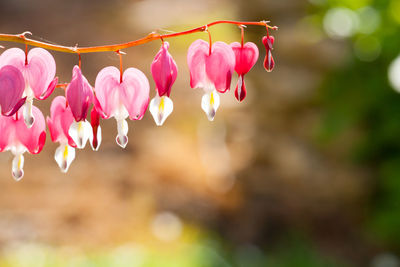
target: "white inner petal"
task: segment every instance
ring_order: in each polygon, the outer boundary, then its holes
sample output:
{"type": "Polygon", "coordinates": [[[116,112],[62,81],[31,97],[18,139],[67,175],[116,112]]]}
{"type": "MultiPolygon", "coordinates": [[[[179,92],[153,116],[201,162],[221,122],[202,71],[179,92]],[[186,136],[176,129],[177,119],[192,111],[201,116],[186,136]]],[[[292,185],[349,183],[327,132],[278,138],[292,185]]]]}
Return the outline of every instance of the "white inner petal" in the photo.
{"type": "Polygon", "coordinates": [[[173,109],[173,102],[169,97],[165,96],[160,97],[157,92],[155,97],[151,100],[150,104],[149,109],[157,126],[161,126],[165,121],[168,116],[172,113],[173,109]]]}
{"type": "Polygon", "coordinates": [[[128,124],[126,120],[124,119],[116,119],[117,121],[117,127],[118,133],[116,137],[116,140],[117,144],[123,148],[125,148],[128,142],[128,135],[127,137],[128,129],[128,124]]]}
{"type": "Polygon", "coordinates": [[[93,138],[93,134],[91,124],[86,120],[82,121],[78,122],[74,121],[71,125],[69,129],[69,134],[77,146],[77,148],[81,149],[84,148],[88,140],[93,138]]]}
{"type": "Polygon", "coordinates": [[[19,154],[15,154],[12,163],[12,172],[13,178],[17,181],[21,180],[23,177],[24,173],[23,169],[24,163],[24,158],[23,153],[17,153],[19,154]]]}
{"type": "Polygon", "coordinates": [[[126,119],[129,115],[128,111],[127,110],[123,104],[121,103],[120,103],[118,108],[115,111],[113,115],[116,120],[121,120],[126,119]]]}
{"type": "Polygon", "coordinates": [[[26,102],[23,107],[23,111],[24,121],[27,127],[27,128],[31,128],[33,126],[35,119],[32,113],[33,99],[32,97],[28,97],[26,100],[26,102]]]}
{"type": "Polygon", "coordinates": [[[208,77],[207,80],[202,88],[203,88],[203,89],[207,94],[207,92],[211,92],[215,90],[216,89],[214,83],[212,83],[212,82],[208,80],[208,77]]]}
{"type": "Polygon", "coordinates": [[[56,149],[55,155],[54,157],[58,165],[63,173],[65,173],[67,172],[70,165],[74,159],[75,157],[75,148],[72,147],[67,144],[63,143],[56,149]]]}
{"type": "Polygon", "coordinates": [[[213,90],[215,91],[205,93],[202,98],[201,106],[203,110],[206,114],[209,120],[212,121],[213,121],[217,110],[220,104],[220,98],[216,90],[213,90]]]}

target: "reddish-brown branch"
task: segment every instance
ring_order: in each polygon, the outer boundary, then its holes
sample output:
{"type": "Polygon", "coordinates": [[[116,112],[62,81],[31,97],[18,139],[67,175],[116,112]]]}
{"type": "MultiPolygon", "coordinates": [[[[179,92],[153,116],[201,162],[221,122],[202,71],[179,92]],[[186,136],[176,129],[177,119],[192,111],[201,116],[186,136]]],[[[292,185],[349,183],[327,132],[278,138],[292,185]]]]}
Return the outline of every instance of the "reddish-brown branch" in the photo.
{"type": "Polygon", "coordinates": [[[121,51],[118,50],[116,53],[119,55],[120,65],[120,83],[122,83],[123,79],[123,68],[122,55],[121,51]]]}
{"type": "Polygon", "coordinates": [[[56,88],[66,88],[68,85],[68,83],[63,83],[62,84],[58,84],[57,83],[56,88]]]}
{"type": "Polygon", "coordinates": [[[24,44],[61,52],[82,54],[83,53],[92,53],[99,52],[116,51],[143,44],[156,40],[163,40],[169,38],[186,35],[198,32],[202,32],[206,31],[210,27],[219,24],[251,25],[263,26],[270,29],[274,30],[279,29],[275,26],[268,25],[268,21],[252,22],[229,21],[225,20],[218,20],[220,21],[215,21],[200,27],[185,31],[175,33],[167,34],[162,35],[154,32],[147,35],[146,37],[126,43],[110,45],[87,47],[73,47],[57,45],[39,41],[25,37],[25,33],[21,34],[0,34],[0,41],[23,43],[24,44]]]}
{"type": "Polygon", "coordinates": [[[208,28],[206,30],[208,34],[209,38],[209,55],[211,55],[212,51],[212,38],[211,33],[208,28]]]}

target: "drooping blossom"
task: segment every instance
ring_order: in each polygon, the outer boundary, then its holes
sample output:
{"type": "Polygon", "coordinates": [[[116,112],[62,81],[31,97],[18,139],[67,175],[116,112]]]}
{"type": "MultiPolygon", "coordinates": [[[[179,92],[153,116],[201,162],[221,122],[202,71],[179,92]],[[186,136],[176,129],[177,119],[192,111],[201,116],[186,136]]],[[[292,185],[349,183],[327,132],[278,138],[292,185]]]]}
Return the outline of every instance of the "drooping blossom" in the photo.
{"type": "Polygon", "coordinates": [[[59,146],[56,150],[54,157],[58,165],[63,172],[67,172],[68,168],[75,157],[75,149],[76,145],[71,137],[68,132],[71,125],[74,121],[74,118],[71,111],[70,106],[67,106],[65,97],[61,96],[57,96],[52,102],[50,110],[50,117],[47,117],[47,122],[49,129],[51,138],[53,142],[58,142],[59,146]]]}
{"type": "Polygon", "coordinates": [[[19,69],[15,67],[10,65],[5,66],[0,68],[0,110],[2,115],[6,116],[10,116],[14,115],[25,102],[26,98],[22,98],[23,92],[24,94],[25,84],[23,76],[19,69]]]}
{"type": "Polygon", "coordinates": [[[274,37],[269,35],[270,36],[264,36],[262,39],[262,41],[266,49],[266,55],[264,61],[264,67],[266,71],[270,72],[273,70],[275,63],[272,55],[272,51],[274,42],[274,37]]]}
{"type": "Polygon", "coordinates": [[[203,88],[204,92],[202,99],[201,106],[210,121],[212,121],[219,106],[220,102],[219,96],[217,92],[224,93],[230,89],[232,75],[235,65],[235,55],[230,46],[223,42],[215,42],[212,46],[211,52],[210,54],[209,43],[202,40],[197,40],[191,44],[188,51],[187,60],[190,72],[190,86],[193,88],[203,88]]]}
{"type": "Polygon", "coordinates": [[[91,113],[91,119],[90,123],[92,127],[92,133],[93,138],[90,141],[91,145],[93,150],[96,151],[98,150],[102,140],[101,130],[100,121],[100,114],[97,110],[95,105],[93,105],[91,113]]]}
{"type": "Polygon", "coordinates": [[[141,120],[143,117],[149,103],[149,82],[143,72],[135,68],[129,68],[125,70],[122,76],[119,70],[116,67],[110,66],[102,69],[97,75],[95,83],[95,105],[97,110],[103,118],[107,119],[111,117],[115,118],[117,122],[117,127],[118,133],[116,137],[116,142],[123,148],[127,145],[128,139],[128,125],[125,119],[129,116],[130,120],[141,120]]]}
{"type": "Polygon", "coordinates": [[[24,78],[25,83],[24,94],[27,98],[23,110],[24,110],[23,117],[28,128],[32,127],[35,121],[35,118],[32,112],[33,99],[35,98],[41,100],[46,99],[54,90],[59,79],[55,76],[56,70],[56,66],[54,58],[47,50],[40,48],[33,48],[26,54],[22,49],[16,48],[10,48],[3,52],[0,57],[0,67],[8,65],[12,65],[20,70],[24,78]]]}
{"type": "Polygon", "coordinates": [[[238,81],[237,85],[235,89],[235,96],[237,100],[241,102],[246,96],[246,89],[244,80],[244,76],[254,65],[257,61],[259,53],[257,46],[252,42],[248,42],[243,45],[237,42],[235,42],[230,44],[232,49],[235,54],[236,61],[235,66],[235,70],[238,75],[238,81]]]}
{"type": "Polygon", "coordinates": [[[14,156],[12,163],[12,174],[15,180],[20,180],[24,174],[23,168],[24,164],[24,158],[23,154],[27,151],[33,154],[40,153],[44,145],[46,138],[46,127],[43,115],[39,109],[33,106],[32,109],[32,113],[35,118],[35,123],[30,129],[25,124],[23,116],[23,110],[21,109],[12,117],[0,116],[0,152],[7,150],[10,150],[14,156]]]}
{"type": "Polygon", "coordinates": [[[171,89],[177,77],[177,66],[175,61],[172,57],[168,51],[169,43],[164,41],[159,51],[156,55],[152,63],[151,68],[151,72],[156,85],[156,96],[151,100],[150,104],[149,109],[157,125],[161,126],[169,115],[173,112],[173,103],[170,98],[171,89]]]}
{"type": "Polygon", "coordinates": [[[74,141],[78,148],[83,148],[86,144],[89,139],[93,138],[92,128],[90,124],[86,119],[89,107],[93,100],[93,95],[92,88],[88,81],[82,74],[81,70],[78,66],[74,66],[72,74],[72,80],[68,85],[66,89],[66,96],[67,102],[70,107],[74,120],[71,125],[69,129],[69,134],[74,141]]]}

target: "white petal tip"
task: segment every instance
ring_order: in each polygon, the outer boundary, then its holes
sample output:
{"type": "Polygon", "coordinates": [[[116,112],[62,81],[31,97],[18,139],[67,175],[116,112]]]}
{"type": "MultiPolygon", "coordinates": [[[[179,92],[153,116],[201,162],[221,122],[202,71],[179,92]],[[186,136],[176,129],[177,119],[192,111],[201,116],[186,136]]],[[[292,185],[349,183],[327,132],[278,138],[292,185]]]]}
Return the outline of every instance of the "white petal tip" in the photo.
{"type": "Polygon", "coordinates": [[[66,173],[75,157],[75,148],[71,147],[68,145],[64,144],[60,144],[60,145],[56,150],[55,155],[54,157],[61,171],[61,172],[66,173]]]}
{"type": "Polygon", "coordinates": [[[21,154],[15,154],[12,163],[12,175],[15,180],[15,181],[19,181],[23,178],[24,174],[23,168],[24,164],[24,156],[21,154]]]}
{"type": "Polygon", "coordinates": [[[18,182],[19,181],[23,178],[24,174],[24,172],[21,168],[21,170],[16,170],[18,171],[12,172],[12,173],[14,180],[18,182]]]}
{"type": "Polygon", "coordinates": [[[93,137],[92,128],[89,122],[85,120],[86,121],[80,121],[78,122],[74,121],[71,125],[68,132],[71,137],[75,143],[78,149],[80,149],[84,148],[88,140],[92,139],[93,137]]]}
{"type": "Polygon", "coordinates": [[[78,137],[76,140],[76,142],[75,142],[77,146],[77,148],[81,149],[84,148],[83,139],[82,137],[78,137]]]}
{"type": "Polygon", "coordinates": [[[157,126],[162,126],[165,121],[170,114],[172,113],[173,109],[173,102],[169,97],[165,96],[160,97],[157,93],[156,97],[153,98],[150,103],[149,109],[157,126]]]}
{"type": "Polygon", "coordinates": [[[26,101],[26,102],[23,107],[23,113],[24,121],[27,127],[27,128],[31,128],[33,125],[35,121],[35,119],[32,112],[33,103],[33,99],[32,98],[28,98],[26,101]]]}
{"type": "Polygon", "coordinates": [[[207,117],[209,121],[214,121],[215,115],[216,115],[216,111],[214,109],[210,110],[207,114],[207,117]]]}
{"type": "Polygon", "coordinates": [[[128,142],[128,137],[123,135],[121,136],[117,135],[116,140],[117,144],[122,148],[125,148],[128,142]]]}
{"type": "Polygon", "coordinates": [[[208,92],[203,95],[202,99],[201,106],[203,110],[206,114],[209,121],[213,121],[220,103],[220,98],[216,90],[210,92],[208,92]]]}
{"type": "Polygon", "coordinates": [[[35,118],[32,116],[27,116],[29,117],[25,117],[24,120],[25,123],[28,129],[30,129],[33,125],[35,121],[35,118]]]}

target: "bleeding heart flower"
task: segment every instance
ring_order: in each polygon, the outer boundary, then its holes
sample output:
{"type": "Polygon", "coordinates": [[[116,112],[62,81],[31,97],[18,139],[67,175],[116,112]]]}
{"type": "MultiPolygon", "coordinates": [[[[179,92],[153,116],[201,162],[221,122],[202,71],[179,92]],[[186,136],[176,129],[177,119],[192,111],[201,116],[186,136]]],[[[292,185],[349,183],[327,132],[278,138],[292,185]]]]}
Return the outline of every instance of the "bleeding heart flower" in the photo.
{"type": "Polygon", "coordinates": [[[257,61],[259,53],[257,46],[252,42],[248,42],[243,45],[237,42],[235,42],[230,44],[232,49],[235,54],[236,61],[235,66],[235,70],[239,76],[237,85],[235,91],[235,96],[238,101],[242,101],[246,96],[246,89],[244,79],[244,75],[249,72],[254,65],[257,61]]]}
{"type": "Polygon", "coordinates": [[[93,150],[96,151],[98,150],[102,140],[101,130],[100,121],[100,113],[99,113],[94,105],[92,108],[91,115],[91,119],[90,123],[92,127],[92,129],[93,135],[92,133],[93,138],[91,141],[91,145],[93,150]]]}
{"type": "Polygon", "coordinates": [[[73,116],[75,120],[72,123],[69,129],[69,134],[79,149],[80,148],[84,148],[88,140],[93,138],[92,128],[90,124],[86,119],[89,107],[92,102],[93,98],[93,94],[91,85],[89,84],[87,80],[82,74],[81,70],[78,66],[74,66],[72,74],[72,80],[68,85],[66,89],[66,96],[67,102],[71,110],[73,116]]]}
{"type": "Polygon", "coordinates": [[[25,102],[26,98],[22,98],[23,93],[25,88],[25,84],[23,76],[19,69],[15,67],[10,65],[5,66],[0,68],[0,110],[2,115],[6,116],[10,116],[14,115],[25,102]]]}
{"type": "Polygon", "coordinates": [[[130,120],[141,120],[143,117],[149,103],[149,83],[145,75],[139,70],[135,68],[129,68],[125,70],[122,76],[119,70],[116,67],[110,66],[102,69],[97,75],[95,83],[95,105],[97,110],[103,118],[107,119],[113,117],[116,119],[117,123],[118,134],[115,141],[123,148],[127,145],[128,139],[127,135],[128,131],[128,125],[125,119],[129,116],[130,120]]]}
{"type": "Polygon", "coordinates": [[[57,96],[52,102],[50,110],[50,117],[47,117],[47,122],[49,129],[51,138],[53,142],[59,142],[59,146],[56,151],[54,157],[62,172],[67,172],[68,168],[75,157],[75,149],[76,145],[71,137],[68,132],[72,123],[74,122],[74,118],[71,111],[70,107],[66,105],[66,101],[65,97],[61,96],[57,96]]]}
{"type": "Polygon", "coordinates": [[[211,54],[210,52],[208,43],[202,40],[197,40],[189,47],[187,59],[190,72],[190,84],[192,88],[203,88],[205,93],[202,98],[202,108],[205,112],[209,120],[212,121],[219,106],[219,96],[217,92],[224,93],[230,89],[232,75],[235,65],[235,55],[230,46],[223,42],[216,42],[212,45],[211,54]]]}
{"type": "Polygon", "coordinates": [[[10,48],[3,52],[0,57],[0,67],[8,65],[12,65],[20,70],[24,78],[25,83],[24,94],[27,98],[24,107],[24,119],[27,126],[29,129],[34,124],[35,118],[32,113],[33,98],[41,100],[46,99],[54,90],[59,79],[55,76],[56,70],[56,66],[54,58],[47,50],[40,48],[32,48],[26,56],[24,51],[18,48],[10,48]]]}
{"type": "Polygon", "coordinates": [[[272,36],[264,36],[262,39],[262,41],[266,49],[266,55],[264,61],[264,67],[266,71],[270,72],[273,70],[275,63],[271,52],[273,48],[274,41],[274,37],[272,36]]]}
{"type": "Polygon", "coordinates": [[[44,145],[46,138],[46,127],[43,115],[39,109],[33,106],[32,112],[36,119],[35,124],[30,128],[26,127],[23,117],[23,110],[21,109],[17,112],[15,117],[0,116],[0,152],[6,150],[10,150],[14,156],[12,163],[12,174],[15,180],[19,180],[23,177],[24,173],[23,169],[24,161],[23,153],[27,151],[33,154],[40,153],[44,145]]]}
{"type": "Polygon", "coordinates": [[[151,72],[156,85],[156,96],[151,100],[149,109],[157,125],[161,126],[169,115],[173,112],[173,102],[169,97],[171,92],[171,88],[177,77],[177,66],[175,61],[172,57],[168,51],[169,43],[164,41],[159,51],[156,55],[152,63],[151,68],[151,72]]]}

